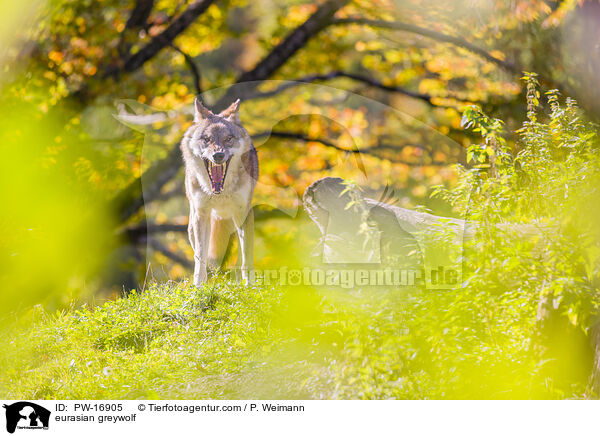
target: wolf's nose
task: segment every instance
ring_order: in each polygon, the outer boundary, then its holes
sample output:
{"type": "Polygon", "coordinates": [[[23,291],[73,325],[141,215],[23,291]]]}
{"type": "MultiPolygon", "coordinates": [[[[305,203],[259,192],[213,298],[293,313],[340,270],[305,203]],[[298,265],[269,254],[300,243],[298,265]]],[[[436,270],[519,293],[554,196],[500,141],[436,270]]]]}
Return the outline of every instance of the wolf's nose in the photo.
{"type": "Polygon", "coordinates": [[[215,162],[215,163],[219,164],[223,163],[225,157],[225,153],[221,152],[217,152],[213,154],[213,158],[215,162]]]}

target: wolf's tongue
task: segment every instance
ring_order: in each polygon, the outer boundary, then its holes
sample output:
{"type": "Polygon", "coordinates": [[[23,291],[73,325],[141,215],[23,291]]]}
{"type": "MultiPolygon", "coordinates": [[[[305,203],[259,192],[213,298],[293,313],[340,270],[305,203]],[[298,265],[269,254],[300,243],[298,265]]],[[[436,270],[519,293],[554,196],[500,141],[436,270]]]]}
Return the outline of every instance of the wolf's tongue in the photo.
{"type": "Polygon", "coordinates": [[[211,173],[211,177],[215,188],[219,189],[223,187],[224,171],[224,165],[212,165],[210,169],[211,173]]]}

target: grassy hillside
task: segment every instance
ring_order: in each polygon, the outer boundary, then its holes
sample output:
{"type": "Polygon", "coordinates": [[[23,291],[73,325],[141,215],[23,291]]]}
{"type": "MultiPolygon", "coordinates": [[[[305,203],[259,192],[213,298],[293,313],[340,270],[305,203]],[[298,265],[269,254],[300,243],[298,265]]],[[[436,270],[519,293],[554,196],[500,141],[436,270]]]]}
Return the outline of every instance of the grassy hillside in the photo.
{"type": "Polygon", "coordinates": [[[247,373],[257,374],[246,382],[257,383],[265,363],[265,358],[276,340],[269,316],[281,295],[272,290],[219,285],[198,289],[181,284],[168,283],[160,286],[152,286],[143,293],[128,296],[92,309],[85,309],[45,317],[33,327],[6,338],[10,343],[2,360],[2,384],[1,396],[19,398],[174,398],[235,397],[243,394],[247,383],[240,383],[247,373]]]}
{"type": "Polygon", "coordinates": [[[555,387],[546,386],[540,372],[544,366],[529,355],[528,340],[536,302],[525,295],[515,295],[513,300],[503,296],[488,301],[486,311],[495,313],[493,320],[481,317],[480,299],[468,291],[420,291],[412,289],[342,291],[301,288],[282,289],[256,286],[249,288],[217,280],[201,289],[182,283],[153,284],[147,291],[108,302],[101,306],[39,317],[33,325],[17,328],[3,336],[0,375],[0,396],[7,398],[119,399],[152,398],[181,399],[292,398],[560,398],[566,394],[555,387]]]}

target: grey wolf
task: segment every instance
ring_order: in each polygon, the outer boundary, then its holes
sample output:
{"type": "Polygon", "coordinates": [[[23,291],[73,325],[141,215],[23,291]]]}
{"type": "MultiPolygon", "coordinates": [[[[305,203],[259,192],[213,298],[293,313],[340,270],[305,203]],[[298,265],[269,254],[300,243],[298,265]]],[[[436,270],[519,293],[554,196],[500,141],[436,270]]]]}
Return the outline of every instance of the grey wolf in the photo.
{"type": "Polygon", "coordinates": [[[194,267],[193,284],[199,286],[207,280],[207,267],[220,267],[231,235],[236,230],[239,242],[238,266],[241,267],[242,279],[248,282],[253,268],[253,247],[254,217],[252,207],[252,198],[259,173],[257,152],[246,129],[242,126],[239,116],[239,99],[221,113],[215,114],[205,107],[196,98],[193,124],[186,132],[181,142],[181,149],[185,166],[185,189],[190,208],[188,231],[189,240],[194,252],[194,267]]]}

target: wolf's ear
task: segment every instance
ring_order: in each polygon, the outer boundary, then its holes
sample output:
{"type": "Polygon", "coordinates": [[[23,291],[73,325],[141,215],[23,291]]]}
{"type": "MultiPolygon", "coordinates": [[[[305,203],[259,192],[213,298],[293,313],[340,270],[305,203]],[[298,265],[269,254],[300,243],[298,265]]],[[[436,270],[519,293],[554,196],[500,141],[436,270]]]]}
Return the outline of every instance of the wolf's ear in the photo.
{"type": "Polygon", "coordinates": [[[239,116],[239,111],[240,99],[238,99],[233,103],[226,109],[222,111],[219,115],[220,116],[229,120],[230,121],[235,123],[241,125],[241,122],[239,116]]]}
{"type": "Polygon", "coordinates": [[[194,115],[194,122],[198,122],[203,119],[207,118],[214,114],[208,109],[204,107],[200,100],[197,97],[194,102],[194,108],[195,106],[194,115]]]}

